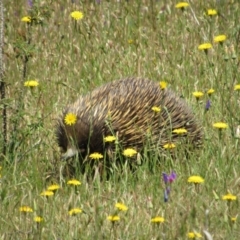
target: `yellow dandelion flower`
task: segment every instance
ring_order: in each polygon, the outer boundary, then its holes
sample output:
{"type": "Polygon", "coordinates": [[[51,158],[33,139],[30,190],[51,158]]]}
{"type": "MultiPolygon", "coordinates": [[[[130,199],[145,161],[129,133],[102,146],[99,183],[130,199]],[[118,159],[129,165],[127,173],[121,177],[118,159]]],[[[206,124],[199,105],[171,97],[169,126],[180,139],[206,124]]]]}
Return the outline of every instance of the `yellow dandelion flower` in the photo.
{"type": "Polygon", "coordinates": [[[172,149],[176,147],[177,146],[173,143],[168,143],[164,145],[163,144],[163,148],[168,149],[172,149]]]}
{"type": "Polygon", "coordinates": [[[231,217],[231,221],[234,222],[238,221],[237,220],[237,216],[235,217],[231,217]]]}
{"type": "Polygon", "coordinates": [[[210,43],[203,43],[205,44],[200,44],[198,47],[199,50],[207,50],[212,48],[212,44],[210,43]]]}
{"type": "Polygon", "coordinates": [[[129,39],[128,42],[129,44],[133,44],[134,42],[134,40],[133,39],[129,39]]]}
{"type": "Polygon", "coordinates": [[[240,89],[240,84],[238,84],[234,86],[234,90],[237,91],[239,91],[240,89]]]}
{"type": "Polygon", "coordinates": [[[69,180],[67,183],[68,185],[72,185],[76,186],[81,185],[81,182],[75,179],[71,179],[73,180],[69,180]]]}
{"type": "Polygon", "coordinates": [[[189,182],[187,183],[196,183],[197,184],[205,182],[204,181],[204,180],[201,176],[197,176],[193,175],[194,176],[190,176],[187,181],[189,182]]]}
{"type": "Polygon", "coordinates": [[[210,16],[212,16],[217,15],[217,11],[214,9],[208,9],[207,11],[207,15],[210,16]]]}
{"type": "Polygon", "coordinates": [[[103,156],[103,155],[99,153],[93,153],[89,155],[89,158],[93,159],[98,160],[104,157],[103,156]]]}
{"type": "Polygon", "coordinates": [[[46,190],[48,191],[44,191],[39,195],[49,197],[54,195],[54,192],[52,191],[46,190]]]}
{"type": "Polygon", "coordinates": [[[192,93],[194,97],[196,97],[197,100],[201,98],[202,96],[203,98],[204,93],[199,91],[196,91],[192,93]]]}
{"type": "Polygon", "coordinates": [[[188,238],[193,239],[195,238],[195,236],[194,232],[188,232],[187,235],[188,238]]]}
{"type": "Polygon", "coordinates": [[[162,217],[157,216],[157,217],[152,218],[151,221],[153,223],[162,223],[166,220],[162,217]]]}
{"type": "Polygon", "coordinates": [[[33,209],[28,206],[21,206],[19,209],[20,212],[25,212],[25,213],[29,212],[33,212],[33,209]]]}
{"type": "Polygon", "coordinates": [[[70,12],[72,13],[70,14],[73,19],[77,21],[78,20],[79,20],[83,19],[84,15],[81,11],[72,11],[74,12],[70,12]]]}
{"type": "Polygon", "coordinates": [[[38,223],[43,222],[44,219],[42,217],[38,216],[36,216],[35,218],[34,216],[34,221],[38,223]]]}
{"type": "Polygon", "coordinates": [[[227,37],[225,36],[227,35],[219,35],[215,37],[214,38],[214,42],[217,43],[219,42],[220,43],[225,41],[227,37]]]}
{"type": "Polygon", "coordinates": [[[25,87],[37,87],[39,85],[38,81],[34,80],[27,80],[29,81],[25,81],[24,84],[25,87]]]}
{"type": "Polygon", "coordinates": [[[137,151],[131,148],[128,148],[123,151],[123,155],[127,157],[132,157],[137,154],[137,151]]]}
{"type": "Polygon", "coordinates": [[[70,126],[75,124],[77,120],[77,116],[76,115],[72,113],[68,113],[68,115],[67,113],[64,119],[64,121],[66,125],[70,125],[70,126]]]}
{"type": "Polygon", "coordinates": [[[116,140],[116,137],[114,136],[107,136],[104,138],[104,142],[112,142],[116,140]]]}
{"type": "Polygon", "coordinates": [[[52,184],[54,185],[50,185],[47,189],[49,191],[53,191],[53,192],[59,189],[61,187],[57,184],[52,184]]]}
{"type": "Polygon", "coordinates": [[[217,122],[213,124],[213,127],[216,128],[220,129],[224,129],[228,128],[228,125],[225,123],[221,122],[217,122]]]}
{"type": "Polygon", "coordinates": [[[120,220],[120,217],[116,215],[111,215],[107,217],[108,220],[112,222],[115,222],[120,220]]]}
{"type": "Polygon", "coordinates": [[[180,128],[179,129],[175,129],[174,128],[173,133],[179,134],[183,134],[188,132],[187,131],[185,128],[180,128]]]}
{"type": "Polygon", "coordinates": [[[152,110],[157,113],[161,111],[161,108],[156,106],[154,106],[153,105],[152,110]]]}
{"type": "Polygon", "coordinates": [[[215,90],[211,88],[211,89],[208,90],[207,93],[209,95],[213,94],[215,91],[215,90]]]}
{"type": "Polygon", "coordinates": [[[237,196],[233,195],[230,193],[227,194],[223,196],[222,195],[222,200],[235,201],[237,198],[237,196]]]}
{"type": "Polygon", "coordinates": [[[125,204],[121,203],[116,203],[115,206],[118,210],[123,211],[127,211],[128,209],[128,208],[125,204]]]}
{"type": "Polygon", "coordinates": [[[25,16],[21,18],[22,23],[23,22],[30,23],[31,21],[31,17],[29,16],[25,16]]]}
{"type": "Polygon", "coordinates": [[[189,6],[189,3],[185,2],[180,2],[176,4],[175,7],[176,8],[183,9],[189,6]]]}
{"type": "Polygon", "coordinates": [[[163,81],[160,81],[159,84],[161,89],[165,89],[167,86],[167,82],[163,81]]]}
{"type": "Polygon", "coordinates": [[[195,232],[195,236],[198,238],[202,238],[202,235],[199,233],[195,232]]]}
{"type": "Polygon", "coordinates": [[[202,235],[200,233],[194,232],[189,232],[188,231],[187,236],[189,239],[202,238],[202,235]]]}
{"type": "Polygon", "coordinates": [[[72,209],[68,212],[70,216],[74,216],[80,213],[82,213],[82,209],[80,208],[74,208],[72,209]]]}

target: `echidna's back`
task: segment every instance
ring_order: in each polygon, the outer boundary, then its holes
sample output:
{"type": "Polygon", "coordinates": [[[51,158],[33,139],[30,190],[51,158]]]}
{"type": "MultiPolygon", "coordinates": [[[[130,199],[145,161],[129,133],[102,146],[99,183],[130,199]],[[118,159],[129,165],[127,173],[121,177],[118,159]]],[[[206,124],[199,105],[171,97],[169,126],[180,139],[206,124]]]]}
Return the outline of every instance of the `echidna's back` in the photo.
{"type": "Polygon", "coordinates": [[[176,141],[179,136],[171,132],[175,129],[182,128],[187,130],[186,136],[193,145],[198,145],[202,139],[202,130],[192,112],[186,101],[180,98],[169,89],[161,89],[158,83],[150,80],[139,78],[127,78],[108,83],[94,90],[85,96],[80,98],[72,105],[68,107],[68,112],[76,112],[79,118],[89,122],[94,126],[91,128],[97,132],[92,134],[93,147],[102,143],[102,135],[111,135],[117,133],[120,140],[124,147],[134,147],[141,148],[147,133],[151,133],[153,143],[161,146],[167,143],[176,141]],[[159,113],[153,111],[151,108],[155,106],[162,109],[159,113]]]}

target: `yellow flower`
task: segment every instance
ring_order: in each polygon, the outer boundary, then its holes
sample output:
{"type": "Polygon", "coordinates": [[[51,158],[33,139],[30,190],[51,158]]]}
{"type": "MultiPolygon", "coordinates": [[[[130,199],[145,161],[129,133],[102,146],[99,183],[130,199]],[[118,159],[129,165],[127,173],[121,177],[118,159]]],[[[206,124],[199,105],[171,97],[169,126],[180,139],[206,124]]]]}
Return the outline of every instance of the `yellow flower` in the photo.
{"type": "Polygon", "coordinates": [[[34,80],[28,80],[30,81],[25,81],[24,84],[25,87],[37,87],[39,85],[38,81],[34,80]]]}
{"type": "Polygon", "coordinates": [[[202,238],[202,235],[200,233],[194,232],[188,232],[187,235],[188,238],[193,239],[198,238],[202,238]]]}
{"type": "Polygon", "coordinates": [[[128,42],[129,44],[133,44],[134,42],[134,40],[133,39],[129,39],[128,42]]]}
{"type": "Polygon", "coordinates": [[[152,110],[157,113],[161,111],[161,108],[157,107],[158,106],[154,106],[153,105],[152,110]]]}
{"type": "Polygon", "coordinates": [[[214,41],[215,43],[220,42],[220,43],[226,40],[227,36],[226,38],[226,35],[219,35],[215,37],[214,36],[214,41]]]}
{"type": "Polygon", "coordinates": [[[204,179],[200,176],[193,176],[195,175],[191,176],[188,178],[188,183],[196,183],[197,184],[205,182],[204,181],[204,179]]]}
{"type": "Polygon", "coordinates": [[[53,196],[55,194],[53,193],[55,192],[51,191],[46,190],[48,191],[44,191],[39,195],[48,197],[50,196],[53,196]]]}
{"type": "Polygon", "coordinates": [[[175,7],[175,8],[179,8],[182,9],[189,6],[190,5],[186,2],[180,2],[176,4],[175,7]]]}
{"type": "Polygon", "coordinates": [[[72,13],[70,14],[73,19],[77,20],[81,20],[84,16],[84,14],[82,12],[78,11],[72,11],[74,12],[70,12],[72,13]]]}
{"type": "Polygon", "coordinates": [[[207,11],[207,15],[212,16],[217,15],[217,11],[214,9],[208,9],[207,11]]]}
{"type": "Polygon", "coordinates": [[[114,136],[107,136],[104,138],[104,142],[112,142],[116,140],[116,137],[114,136]]]}
{"type": "Polygon", "coordinates": [[[195,232],[195,237],[202,238],[202,235],[199,233],[195,232]]]}
{"type": "Polygon", "coordinates": [[[201,98],[201,96],[202,98],[204,94],[202,93],[204,92],[197,91],[192,93],[194,97],[196,97],[197,100],[201,98]]]}
{"type": "Polygon", "coordinates": [[[74,216],[80,213],[82,213],[82,209],[80,208],[75,208],[71,209],[68,213],[70,214],[68,215],[74,216]]]}
{"type": "Polygon", "coordinates": [[[75,124],[77,120],[77,116],[76,115],[72,113],[68,113],[68,115],[67,113],[64,119],[64,121],[66,125],[70,125],[70,126],[75,124]]]}
{"type": "Polygon", "coordinates": [[[209,95],[213,94],[215,91],[215,90],[211,88],[211,89],[208,90],[207,93],[209,95]]]}
{"type": "Polygon", "coordinates": [[[217,122],[213,124],[213,127],[216,128],[220,129],[224,129],[228,128],[228,125],[225,123],[221,122],[217,122]]]}
{"type": "Polygon", "coordinates": [[[164,145],[163,144],[163,148],[168,149],[172,149],[176,147],[177,146],[173,143],[168,143],[164,145]]]}
{"type": "Polygon", "coordinates": [[[237,198],[237,196],[233,195],[230,193],[227,194],[223,196],[222,195],[222,200],[235,201],[237,198]]]}
{"type": "Polygon", "coordinates": [[[237,216],[235,217],[231,217],[231,221],[234,222],[236,222],[237,218],[237,216]]]}
{"type": "Polygon", "coordinates": [[[36,216],[34,219],[35,222],[39,223],[43,221],[43,218],[39,216],[36,216]]]}
{"type": "Polygon", "coordinates": [[[195,236],[194,232],[189,232],[187,235],[187,237],[193,239],[191,238],[195,238],[195,236]]]}
{"type": "Polygon", "coordinates": [[[107,217],[108,220],[112,222],[115,222],[120,220],[120,217],[116,215],[111,215],[107,217]]]}
{"type": "Polygon", "coordinates": [[[123,151],[123,155],[127,157],[132,157],[137,154],[137,151],[131,148],[128,148],[123,151]]]}
{"type": "Polygon", "coordinates": [[[234,90],[236,91],[240,90],[240,84],[238,84],[234,86],[234,90]]]}
{"type": "Polygon", "coordinates": [[[128,209],[128,207],[122,203],[116,203],[115,206],[118,210],[123,211],[127,211],[128,209]]]}
{"type": "Polygon", "coordinates": [[[25,212],[25,213],[29,212],[33,212],[33,209],[27,206],[21,206],[19,209],[20,212],[25,212]]]}
{"type": "Polygon", "coordinates": [[[25,16],[21,18],[22,23],[23,22],[30,23],[31,21],[31,17],[29,16],[25,16]]]}
{"type": "Polygon", "coordinates": [[[157,217],[152,218],[151,221],[153,223],[162,223],[166,220],[162,217],[157,216],[157,217]]]}
{"type": "Polygon", "coordinates": [[[167,86],[167,82],[163,81],[159,81],[161,82],[159,84],[161,89],[165,89],[167,86]]]}
{"type": "Polygon", "coordinates": [[[182,134],[187,133],[187,130],[183,128],[178,128],[180,129],[175,129],[174,128],[173,133],[182,134]]]}
{"type": "Polygon", "coordinates": [[[93,159],[98,160],[104,157],[103,156],[103,155],[99,153],[93,153],[89,155],[89,158],[93,159]]]}
{"type": "Polygon", "coordinates": [[[207,50],[211,48],[212,48],[212,44],[210,43],[205,43],[198,46],[199,51],[200,50],[207,50]]]}
{"type": "Polygon", "coordinates": [[[81,185],[81,182],[75,179],[71,179],[73,180],[70,180],[66,183],[69,185],[75,185],[73,186],[81,185]]]}
{"type": "Polygon", "coordinates": [[[55,184],[51,185],[46,189],[49,191],[53,191],[53,192],[59,189],[61,187],[59,185],[55,184]]]}

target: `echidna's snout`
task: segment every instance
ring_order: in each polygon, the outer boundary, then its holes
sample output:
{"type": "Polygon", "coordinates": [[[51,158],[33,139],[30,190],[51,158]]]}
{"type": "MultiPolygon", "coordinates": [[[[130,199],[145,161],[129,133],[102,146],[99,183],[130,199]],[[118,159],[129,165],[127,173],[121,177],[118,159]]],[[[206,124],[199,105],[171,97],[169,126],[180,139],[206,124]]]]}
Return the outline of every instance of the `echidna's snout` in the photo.
{"type": "Polygon", "coordinates": [[[67,151],[66,152],[62,154],[61,159],[63,161],[67,160],[76,156],[79,156],[84,157],[86,153],[86,149],[84,148],[77,148],[76,146],[70,145],[67,149],[67,151]]]}
{"type": "Polygon", "coordinates": [[[64,154],[62,154],[61,159],[63,161],[67,160],[79,154],[77,153],[79,152],[76,147],[71,146],[71,148],[70,146],[64,154]]]}

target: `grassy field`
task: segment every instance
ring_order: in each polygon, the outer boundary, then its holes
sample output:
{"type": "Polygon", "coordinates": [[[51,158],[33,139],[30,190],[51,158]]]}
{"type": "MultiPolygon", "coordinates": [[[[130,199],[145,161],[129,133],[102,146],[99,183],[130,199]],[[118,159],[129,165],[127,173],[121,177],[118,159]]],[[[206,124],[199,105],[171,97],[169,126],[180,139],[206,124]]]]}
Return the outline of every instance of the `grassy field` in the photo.
{"type": "MultiPolygon", "coordinates": [[[[19,0],[17,5],[14,1],[5,1],[4,44],[4,56],[6,92],[6,98],[0,102],[1,110],[6,104],[7,110],[7,139],[6,154],[1,154],[0,171],[0,239],[152,239],[218,239],[239,239],[240,233],[239,205],[240,189],[239,125],[240,85],[239,73],[240,25],[239,21],[240,4],[238,0],[202,1],[189,1],[189,6],[182,8],[176,8],[177,1],[138,0],[134,1],[72,1],[68,0],[50,1],[27,1],[19,0]],[[116,172],[107,180],[88,181],[85,175],[77,174],[73,176],[63,175],[66,163],[60,161],[61,154],[54,135],[54,128],[57,118],[67,104],[73,102],[79,95],[84,94],[105,83],[128,76],[139,76],[149,78],[155,81],[166,81],[168,87],[184,98],[192,108],[204,130],[204,143],[202,148],[191,153],[188,158],[175,148],[176,156],[173,160],[167,150],[163,153],[166,157],[161,162],[161,155],[152,153],[134,174],[127,168],[120,172],[116,172]],[[51,196],[46,197],[41,195],[51,184],[57,184],[60,188],[51,196]],[[162,175],[163,171],[168,174],[175,172],[177,176],[172,183],[169,178],[165,184],[162,175]],[[201,183],[188,183],[189,176],[199,176],[205,181],[201,183]],[[74,11],[82,11],[83,19],[75,20],[69,15],[74,11]],[[35,80],[40,84],[35,87],[24,86],[25,81],[35,80]],[[227,123],[227,128],[219,129],[212,126],[218,122],[227,123]],[[164,199],[164,192],[172,185],[168,200],[164,199]],[[220,42],[214,37],[225,34],[227,40],[220,42]],[[198,90],[204,94],[198,99],[192,94],[198,90]],[[67,184],[74,177],[81,185],[67,184]],[[200,44],[211,43],[200,47],[211,47],[206,50],[199,49],[200,44]],[[154,162],[154,167],[150,172],[148,162],[154,162]],[[209,9],[216,10],[217,15],[210,15],[209,9]],[[122,203],[126,206],[115,207],[115,203],[122,203]],[[76,212],[70,211],[77,208],[76,212]]],[[[4,146],[4,137],[1,133],[0,146],[4,146]]]]}

